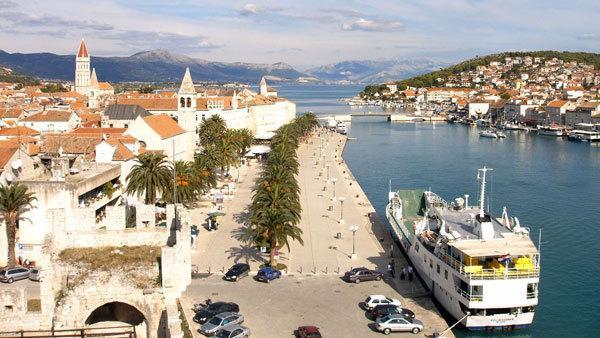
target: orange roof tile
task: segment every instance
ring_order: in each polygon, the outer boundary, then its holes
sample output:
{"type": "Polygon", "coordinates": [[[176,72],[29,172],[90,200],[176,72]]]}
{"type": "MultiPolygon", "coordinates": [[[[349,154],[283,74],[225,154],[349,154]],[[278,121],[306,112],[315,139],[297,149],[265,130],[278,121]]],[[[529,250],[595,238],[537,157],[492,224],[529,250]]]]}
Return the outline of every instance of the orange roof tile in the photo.
{"type": "Polygon", "coordinates": [[[161,115],[154,115],[143,118],[146,123],[156,132],[160,135],[162,139],[170,138],[185,132],[177,123],[175,120],[168,116],[160,114],[161,115]]]}
{"type": "Polygon", "coordinates": [[[117,135],[121,135],[128,129],[124,128],[106,128],[82,127],[73,130],[67,134],[78,134],[76,135],[88,134],[101,135],[106,134],[117,135]]]}
{"type": "Polygon", "coordinates": [[[142,107],[147,110],[178,110],[178,103],[177,98],[155,98],[120,98],[118,101],[119,104],[138,105],[142,107]]]}
{"type": "Polygon", "coordinates": [[[71,116],[76,113],[68,111],[45,111],[30,116],[23,119],[20,121],[29,122],[66,122],[70,120],[71,116]]]}
{"type": "Polygon", "coordinates": [[[568,101],[562,100],[553,100],[547,104],[547,107],[558,108],[559,108],[565,105],[568,101]]]}
{"type": "Polygon", "coordinates": [[[8,128],[0,129],[0,136],[39,136],[41,133],[38,131],[28,127],[24,126],[15,126],[17,127],[12,127],[8,128]]]}
{"type": "Polygon", "coordinates": [[[0,169],[3,170],[18,149],[18,147],[14,147],[9,145],[1,145],[0,148],[0,169]]]}

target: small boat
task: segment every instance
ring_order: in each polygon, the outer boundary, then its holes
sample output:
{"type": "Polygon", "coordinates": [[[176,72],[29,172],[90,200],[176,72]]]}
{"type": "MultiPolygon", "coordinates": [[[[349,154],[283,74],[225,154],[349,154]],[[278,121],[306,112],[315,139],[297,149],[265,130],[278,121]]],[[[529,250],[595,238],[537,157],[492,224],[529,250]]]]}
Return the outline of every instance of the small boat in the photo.
{"type": "Polygon", "coordinates": [[[495,132],[499,139],[500,138],[506,138],[506,136],[502,131],[496,130],[495,132]]]}
{"type": "Polygon", "coordinates": [[[569,133],[568,138],[570,141],[583,142],[600,142],[600,125],[596,124],[580,123],[574,126],[576,128],[569,133]]]}
{"type": "Polygon", "coordinates": [[[479,133],[480,137],[490,138],[494,138],[496,139],[499,137],[497,133],[496,132],[492,130],[487,129],[485,130],[484,130],[479,133]]]}
{"type": "Polygon", "coordinates": [[[565,132],[564,129],[555,125],[550,125],[552,126],[538,126],[538,135],[555,136],[560,137],[564,136],[565,132]]]}
{"type": "Polygon", "coordinates": [[[347,125],[344,123],[341,122],[337,124],[336,129],[337,132],[343,135],[346,135],[348,130],[347,125]]]}

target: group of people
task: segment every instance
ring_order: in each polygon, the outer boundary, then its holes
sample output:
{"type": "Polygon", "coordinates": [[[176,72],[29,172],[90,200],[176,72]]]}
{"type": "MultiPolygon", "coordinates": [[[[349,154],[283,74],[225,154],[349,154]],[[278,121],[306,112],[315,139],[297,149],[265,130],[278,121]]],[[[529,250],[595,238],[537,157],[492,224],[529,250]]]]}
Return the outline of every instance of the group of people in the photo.
{"type": "MultiPolygon", "coordinates": [[[[413,268],[411,265],[407,265],[409,266],[402,267],[400,277],[401,280],[405,280],[407,277],[409,281],[412,281],[414,272],[413,268]]],[[[395,261],[392,259],[388,265],[388,271],[389,275],[393,278],[395,278],[396,273],[395,268],[395,261]]]]}

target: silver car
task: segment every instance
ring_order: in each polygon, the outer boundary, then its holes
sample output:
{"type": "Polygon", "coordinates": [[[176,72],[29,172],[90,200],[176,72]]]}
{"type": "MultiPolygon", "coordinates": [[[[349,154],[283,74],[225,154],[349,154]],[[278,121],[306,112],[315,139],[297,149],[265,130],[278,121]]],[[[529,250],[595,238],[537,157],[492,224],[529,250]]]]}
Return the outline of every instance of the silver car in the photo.
{"type": "Polygon", "coordinates": [[[215,316],[207,322],[201,326],[199,331],[203,334],[207,336],[211,336],[218,332],[219,330],[227,328],[233,325],[242,323],[244,321],[244,317],[238,313],[228,312],[224,312],[215,316]]]}
{"type": "Polygon", "coordinates": [[[249,328],[243,326],[237,325],[233,325],[221,330],[217,333],[216,337],[221,338],[245,338],[250,336],[251,332],[249,328]]]}
{"type": "Polygon", "coordinates": [[[0,281],[3,282],[8,283],[12,283],[17,280],[26,279],[29,277],[29,269],[24,267],[14,267],[10,268],[7,268],[0,270],[0,281]]]}
{"type": "Polygon", "coordinates": [[[33,281],[41,281],[41,270],[38,268],[32,268],[29,273],[29,279],[33,281]]]}
{"type": "Polygon", "coordinates": [[[376,323],[376,329],[381,332],[385,334],[389,334],[393,331],[408,331],[417,334],[423,330],[423,325],[421,321],[414,319],[407,318],[402,315],[398,314],[391,314],[383,317],[377,318],[376,323]]]}

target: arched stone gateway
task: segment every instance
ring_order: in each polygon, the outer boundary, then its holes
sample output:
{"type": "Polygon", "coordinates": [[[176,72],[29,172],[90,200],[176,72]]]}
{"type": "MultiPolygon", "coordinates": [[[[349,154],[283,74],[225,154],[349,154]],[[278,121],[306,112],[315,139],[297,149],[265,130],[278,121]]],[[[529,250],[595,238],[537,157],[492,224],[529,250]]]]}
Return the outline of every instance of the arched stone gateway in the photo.
{"type": "Polygon", "coordinates": [[[137,338],[142,338],[151,337],[150,332],[148,332],[149,327],[147,319],[143,313],[135,307],[123,302],[116,301],[106,303],[98,307],[91,312],[85,321],[85,325],[89,327],[95,327],[99,328],[104,327],[115,327],[120,325],[118,324],[128,324],[136,327],[137,338]]]}

